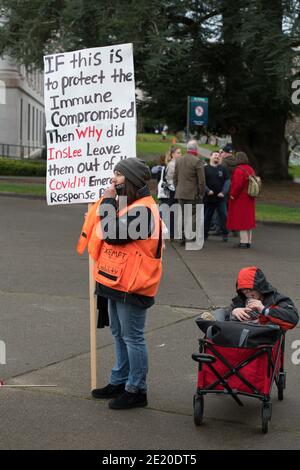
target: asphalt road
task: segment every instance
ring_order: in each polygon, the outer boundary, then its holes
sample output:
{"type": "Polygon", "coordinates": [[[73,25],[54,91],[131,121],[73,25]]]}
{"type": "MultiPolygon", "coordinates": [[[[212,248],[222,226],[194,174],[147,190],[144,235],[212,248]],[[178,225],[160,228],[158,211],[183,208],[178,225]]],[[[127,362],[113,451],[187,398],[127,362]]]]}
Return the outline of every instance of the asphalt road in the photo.
{"type": "MultiPolygon", "coordinates": [[[[239,408],[229,396],[210,396],[205,399],[204,425],[198,428],[194,427],[192,402],[197,380],[197,366],[191,359],[191,353],[197,350],[198,329],[194,321],[201,311],[213,306],[226,306],[234,294],[236,274],[245,265],[259,265],[274,285],[293,298],[300,310],[299,275],[300,267],[299,228],[259,225],[254,235],[254,245],[252,250],[237,250],[232,247],[236,238],[225,244],[217,237],[211,237],[202,250],[189,252],[176,245],[167,244],[164,260],[164,275],[156,304],[149,312],[146,332],[150,359],[149,386],[149,406],[144,409],[117,412],[108,409],[106,401],[95,401],[90,398],[89,359],[88,263],[86,256],[78,257],[75,248],[86,206],[80,205],[47,207],[44,201],[0,196],[1,225],[0,236],[0,339],[6,343],[6,365],[0,365],[0,376],[6,384],[31,385],[57,385],[52,388],[0,388],[0,449],[255,449],[300,449],[300,366],[291,362],[293,341],[300,340],[299,327],[287,333],[286,366],[288,376],[285,400],[277,402],[275,387],[273,394],[273,414],[268,435],[261,434],[260,403],[256,400],[246,398],[244,408],[239,408]]],[[[109,329],[98,331],[98,383],[105,386],[113,361],[113,346],[109,329]]]]}

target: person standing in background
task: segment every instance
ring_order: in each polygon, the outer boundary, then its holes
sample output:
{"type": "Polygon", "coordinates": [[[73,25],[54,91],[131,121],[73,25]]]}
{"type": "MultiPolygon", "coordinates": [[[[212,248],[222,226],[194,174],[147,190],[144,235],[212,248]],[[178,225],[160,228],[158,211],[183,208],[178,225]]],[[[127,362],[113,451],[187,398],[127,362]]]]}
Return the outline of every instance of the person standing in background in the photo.
{"type": "Polygon", "coordinates": [[[165,161],[166,167],[166,179],[170,193],[170,198],[173,199],[175,198],[175,189],[174,178],[176,159],[180,157],[182,157],[182,152],[181,147],[174,145],[172,145],[168,151],[166,155],[165,161]]]}
{"type": "Polygon", "coordinates": [[[240,243],[236,246],[239,248],[250,248],[252,241],[252,230],[256,227],[255,216],[255,198],[248,195],[248,179],[249,175],[255,175],[255,170],[250,166],[246,153],[242,152],[237,152],[235,157],[237,165],[232,174],[231,184],[229,197],[229,201],[227,223],[227,229],[231,231],[240,231],[240,243]]]}
{"type": "Polygon", "coordinates": [[[207,239],[212,218],[215,212],[218,214],[220,222],[220,230],[221,230],[224,242],[228,242],[228,231],[226,227],[227,210],[226,205],[226,196],[229,190],[230,184],[229,172],[226,167],[220,164],[221,160],[219,151],[211,152],[210,163],[204,167],[206,186],[206,192],[204,198],[205,209],[204,228],[204,238],[207,239]]]}
{"type": "Polygon", "coordinates": [[[223,148],[219,150],[220,155],[221,159],[221,164],[226,167],[229,173],[230,179],[233,172],[237,165],[236,161],[235,154],[233,154],[232,148],[227,145],[223,148]]]}
{"type": "Polygon", "coordinates": [[[165,179],[169,196],[162,201],[166,205],[165,207],[161,206],[161,211],[162,217],[168,229],[170,239],[174,239],[175,229],[176,211],[176,206],[175,204],[177,201],[175,197],[175,189],[174,178],[176,159],[182,156],[182,152],[181,147],[175,145],[171,146],[166,155],[165,162],[166,166],[165,175],[165,179]],[[168,214],[165,213],[166,208],[168,210],[168,214]]]}
{"type": "Polygon", "coordinates": [[[179,202],[182,212],[182,226],[180,229],[180,240],[181,244],[185,244],[185,234],[188,235],[186,238],[189,239],[189,235],[186,232],[184,225],[184,214],[186,205],[192,205],[192,230],[195,234],[196,228],[196,205],[202,202],[205,191],[205,179],[203,162],[200,160],[199,156],[198,143],[194,140],[192,140],[187,143],[187,154],[176,159],[174,176],[175,192],[175,197],[179,202]]]}

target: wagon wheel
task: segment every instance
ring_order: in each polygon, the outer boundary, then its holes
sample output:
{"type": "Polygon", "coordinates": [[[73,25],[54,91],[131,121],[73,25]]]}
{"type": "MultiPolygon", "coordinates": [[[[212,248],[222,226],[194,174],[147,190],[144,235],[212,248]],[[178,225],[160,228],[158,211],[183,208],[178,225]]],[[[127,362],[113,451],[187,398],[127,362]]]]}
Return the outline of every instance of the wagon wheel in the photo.
{"type": "Polygon", "coordinates": [[[194,403],[193,401],[194,407],[194,422],[196,426],[200,426],[202,424],[203,420],[204,403],[204,399],[202,395],[201,396],[197,395],[194,395],[194,403]]]}
{"type": "Polygon", "coordinates": [[[278,400],[282,401],[283,399],[283,391],[286,387],[286,372],[280,372],[278,378],[277,386],[278,390],[278,400]]]}
{"type": "Polygon", "coordinates": [[[272,409],[272,404],[269,402],[264,402],[262,405],[262,431],[264,434],[268,433],[268,426],[270,419],[271,421],[272,409]]]}

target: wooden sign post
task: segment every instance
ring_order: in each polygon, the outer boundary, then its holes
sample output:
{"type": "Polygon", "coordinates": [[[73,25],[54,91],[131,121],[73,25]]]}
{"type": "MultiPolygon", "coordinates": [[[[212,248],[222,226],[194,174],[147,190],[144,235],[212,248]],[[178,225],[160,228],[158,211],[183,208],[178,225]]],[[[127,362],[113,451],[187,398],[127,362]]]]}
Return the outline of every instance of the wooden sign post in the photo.
{"type": "Polygon", "coordinates": [[[94,262],[90,255],[89,258],[89,294],[90,316],[90,346],[91,356],[90,360],[91,364],[91,390],[97,388],[97,327],[97,313],[95,293],[95,281],[93,277],[93,270],[94,262]]]}

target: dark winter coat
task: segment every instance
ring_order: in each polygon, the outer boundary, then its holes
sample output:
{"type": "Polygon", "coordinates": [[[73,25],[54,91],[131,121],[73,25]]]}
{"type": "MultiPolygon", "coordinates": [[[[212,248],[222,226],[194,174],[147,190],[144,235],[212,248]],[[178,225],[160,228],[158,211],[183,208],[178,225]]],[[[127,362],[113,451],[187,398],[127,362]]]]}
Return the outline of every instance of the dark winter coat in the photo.
{"type": "Polygon", "coordinates": [[[232,303],[230,307],[230,314],[234,308],[244,308],[246,304],[246,297],[240,290],[245,288],[254,289],[263,294],[263,298],[262,302],[265,307],[264,311],[259,317],[259,321],[262,325],[270,322],[279,325],[284,330],[290,329],[295,327],[299,319],[298,312],[292,300],[285,295],[279,293],[267,280],[263,272],[258,267],[253,266],[251,267],[243,268],[239,273],[236,286],[238,295],[232,299],[232,303]]]}

